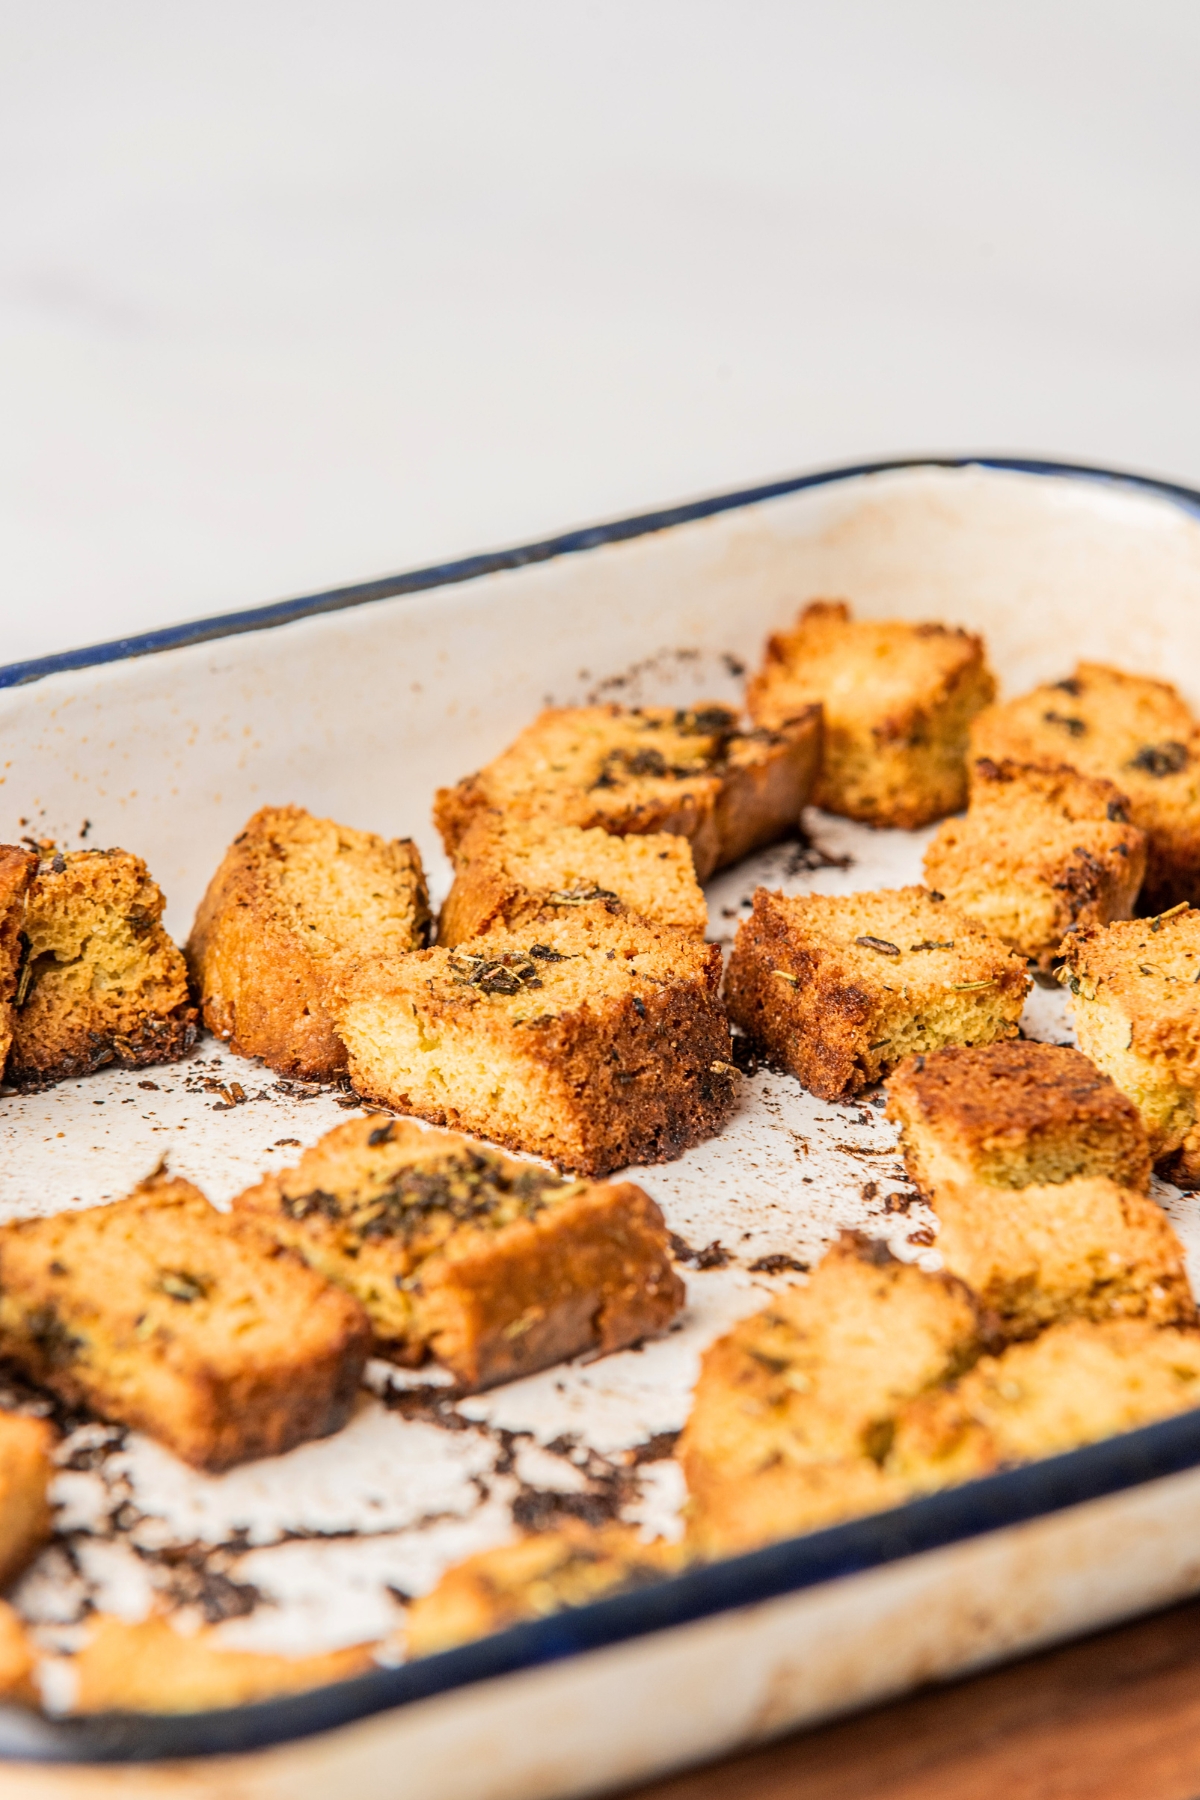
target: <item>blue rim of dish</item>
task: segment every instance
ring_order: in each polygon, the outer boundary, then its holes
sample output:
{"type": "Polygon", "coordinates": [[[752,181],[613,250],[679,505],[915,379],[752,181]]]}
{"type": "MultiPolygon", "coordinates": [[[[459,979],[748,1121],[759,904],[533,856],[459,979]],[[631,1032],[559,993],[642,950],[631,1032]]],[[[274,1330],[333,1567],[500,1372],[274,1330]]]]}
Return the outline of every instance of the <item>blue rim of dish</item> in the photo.
{"type": "MultiPolygon", "coordinates": [[[[110,1713],[58,1719],[0,1706],[0,1762],[114,1764],[249,1753],[309,1737],[439,1695],[813,1588],[1187,1471],[1200,1464],[1200,1409],[1105,1441],[995,1475],[880,1513],[698,1568],[666,1581],[501,1632],[453,1650],[299,1694],[220,1710],[172,1715],[110,1713]]],[[[825,484],[901,469],[978,467],[1040,475],[1091,479],[1153,494],[1200,515],[1200,493],[1176,484],[1104,468],[997,456],[902,459],[823,471],[592,528],[514,550],[476,557],[380,581],[174,627],[0,669],[0,687],[18,686],[58,673],[151,654],[435,587],[632,538],[825,484]]]]}
{"type": "Polygon", "coordinates": [[[487,553],[246,610],[209,617],[53,655],[0,666],[0,689],[27,685],[55,674],[118,662],[237,635],[271,629],[310,617],[473,580],[482,576],[626,541],[803,491],[864,476],[918,468],[964,469],[974,467],[1045,476],[1072,477],[1132,488],[1171,501],[1183,509],[1200,515],[1200,491],[1157,478],[1098,466],[986,454],[953,457],[910,457],[822,470],[586,528],[514,548],[487,553]]]}

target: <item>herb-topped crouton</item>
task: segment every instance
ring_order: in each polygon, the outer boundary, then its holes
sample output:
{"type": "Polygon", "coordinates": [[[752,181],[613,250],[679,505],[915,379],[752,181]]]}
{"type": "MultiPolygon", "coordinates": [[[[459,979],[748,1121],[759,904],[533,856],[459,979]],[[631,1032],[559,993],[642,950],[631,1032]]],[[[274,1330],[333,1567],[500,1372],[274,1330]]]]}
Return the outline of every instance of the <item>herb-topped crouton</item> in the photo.
{"type": "Polygon", "coordinates": [[[1076,1049],[1022,1040],[940,1050],[906,1060],[887,1081],[888,1117],[900,1124],[902,1149],[909,1175],[927,1197],[947,1183],[979,1183],[1008,1190],[1087,1177],[1104,1177],[1124,1187],[1145,1191],[1150,1177],[1150,1160],[1145,1130],[1136,1107],[1114,1082],[1076,1049]]]}
{"type": "Polygon", "coordinates": [[[1200,728],[1182,697],[1170,684],[1128,674],[1101,664],[1081,662],[1071,677],[989,709],[974,722],[971,734],[972,755],[997,762],[1068,763],[1085,774],[1111,779],[1128,799],[1130,821],[1147,835],[1147,864],[1142,902],[1146,911],[1156,911],[1180,901],[1200,898],[1200,728]]]}
{"type": "Polygon", "coordinates": [[[899,1502],[905,1491],[883,1471],[895,1417],[908,1398],[969,1368],[981,1349],[974,1300],[960,1282],[893,1260],[885,1246],[843,1235],[805,1285],[783,1290],[763,1311],[743,1320],[705,1352],[690,1416],[678,1448],[690,1495],[689,1531],[697,1548],[707,1555],[729,1554],[899,1502]]]}
{"type": "Polygon", "coordinates": [[[1081,775],[1070,767],[1037,767],[1007,761],[999,764],[984,758],[975,763],[967,817],[945,821],[925,854],[924,869],[927,883],[1044,971],[1052,966],[1065,935],[1071,928],[1131,917],[1146,867],[1145,834],[1128,822],[1127,802],[1111,782],[1081,775]]]}
{"type": "Polygon", "coordinates": [[[639,915],[654,924],[676,928],[702,938],[707,925],[707,911],[686,839],[665,833],[617,837],[601,829],[517,819],[489,811],[481,814],[467,831],[457,850],[455,879],[439,918],[438,943],[449,947],[496,929],[512,929],[528,920],[598,900],[639,915]]]}
{"type": "Polygon", "coordinates": [[[374,1116],[338,1127],[305,1153],[296,1167],[267,1177],[234,1201],[235,1213],[252,1216],[328,1278],[352,1291],[369,1314],[378,1345],[400,1362],[419,1363],[432,1353],[469,1389],[507,1380],[587,1350],[609,1352],[664,1329],[683,1303],[684,1286],[672,1268],[666,1227],[657,1206],[633,1183],[601,1185],[565,1180],[544,1166],[518,1162],[455,1135],[374,1116]]]}
{"type": "Polygon", "coordinates": [[[1077,1320],[1054,1326],[1033,1341],[1013,1346],[999,1356],[986,1356],[954,1386],[916,1398],[898,1417],[889,1468],[914,1491],[934,1489],[990,1473],[1001,1467],[1055,1455],[1196,1407],[1200,1402],[1200,1332],[1160,1328],[1141,1320],[1121,1320],[1103,1324],[1077,1320]]]}
{"type": "Polygon", "coordinates": [[[769,639],[764,666],[748,685],[747,706],[757,725],[776,729],[807,706],[820,701],[825,717],[824,753],[812,801],[821,808],[878,826],[914,828],[962,808],[967,792],[966,758],[970,720],[994,698],[995,686],[979,636],[937,624],[910,624],[894,620],[854,620],[844,601],[814,601],[800,613],[793,628],[769,639]]]}
{"type": "Polygon", "coordinates": [[[449,1569],[431,1592],[418,1599],[408,1612],[405,1635],[409,1657],[429,1655],[484,1635],[662,1581],[687,1565],[686,1547],[661,1540],[646,1542],[635,1528],[618,1524],[593,1526],[568,1518],[558,1527],[474,1555],[449,1569]]]}
{"type": "Polygon", "coordinates": [[[451,950],[438,948],[401,958],[368,958],[347,979],[336,1023],[349,1052],[350,1077],[359,1094],[436,1123],[453,1125],[586,1174],[599,1175],[631,1163],[669,1160],[720,1129],[733,1104],[735,1075],[728,1026],[719,1002],[720,949],[591,904],[515,932],[497,932],[451,950]]]}
{"type": "Polygon", "coordinates": [[[1079,931],[1065,941],[1062,977],[1068,987],[1079,1047],[1131,1098],[1141,1112],[1149,1137],[1151,1154],[1172,1179],[1189,1188],[1200,1183],[1200,912],[1182,905],[1163,915],[1079,931]]]}
{"type": "Polygon", "coordinates": [[[419,948],[428,940],[429,910],[420,856],[411,839],[389,840],[312,816],[297,806],[260,809],[228,850],[201,903],[187,949],[207,1026],[240,1054],[260,1057],[281,1074],[325,1079],[345,1069],[345,1051],[334,1032],[330,1015],[331,996],[340,971],[349,960],[373,953],[395,954],[419,948]]]}
{"type": "Polygon", "coordinates": [[[0,1411],[0,1586],[6,1585],[19,1572],[50,1535],[51,1523],[48,1490],[52,1474],[51,1454],[55,1433],[45,1420],[0,1411]]]}
{"type": "Polygon", "coordinates": [[[810,793],[820,751],[820,707],[801,708],[777,729],[742,730],[736,713],[723,706],[627,709],[614,705],[544,711],[496,760],[452,789],[439,789],[433,811],[449,855],[455,860],[465,835],[482,810],[497,809],[509,815],[603,830],[618,835],[668,832],[689,840],[698,880],[795,830],[810,793]]]}
{"type": "Polygon", "coordinates": [[[346,1422],[371,1340],[368,1322],[356,1300],[328,1283],[251,1221],[220,1215],[189,1182],[156,1175],[120,1203],[16,1223],[0,1229],[0,1353],[66,1401],[155,1436],[185,1461],[213,1471],[250,1458],[279,1453],[306,1439],[327,1435],[346,1422]]]}
{"type": "Polygon", "coordinates": [[[141,859],[122,849],[51,853],[40,863],[28,889],[21,926],[26,949],[16,987],[14,1028],[5,1079],[20,1088],[35,1089],[112,1064],[137,1067],[178,1059],[192,1047],[196,1034],[196,1011],[189,1002],[186,963],[159,923],[166,901],[141,859]]]}
{"type": "Polygon", "coordinates": [[[728,970],[725,996],[730,1018],[778,1064],[821,1098],[835,1099],[879,1080],[909,1054],[1015,1036],[1029,980],[1024,963],[982,927],[925,889],[913,887],[847,896],[785,896],[762,889],[755,892],[752,914],[740,924],[728,970]]]}
{"type": "Polygon", "coordinates": [[[25,940],[22,936],[27,892],[37,867],[38,859],[33,853],[13,846],[0,845],[0,1075],[4,1069],[13,1037],[16,1019],[16,1001],[25,952],[25,940]]]}

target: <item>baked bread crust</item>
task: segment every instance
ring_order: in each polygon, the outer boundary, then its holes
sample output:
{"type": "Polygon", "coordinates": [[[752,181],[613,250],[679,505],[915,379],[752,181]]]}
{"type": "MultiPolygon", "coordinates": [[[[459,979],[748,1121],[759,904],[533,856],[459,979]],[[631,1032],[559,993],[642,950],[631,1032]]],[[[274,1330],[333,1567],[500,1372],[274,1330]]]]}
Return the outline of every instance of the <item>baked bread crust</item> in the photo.
{"type": "Polygon", "coordinates": [[[1078,1049],[1014,1039],[976,1047],[943,1049],[905,1060],[887,1081],[887,1116],[901,1126],[901,1147],[910,1178],[929,1197],[947,1183],[988,1185],[1007,1190],[1097,1176],[1142,1193],[1149,1187],[1150,1158],[1145,1129],[1135,1104],[1078,1049]]]}
{"type": "Polygon", "coordinates": [[[615,836],[599,828],[584,829],[537,820],[510,819],[490,810],[480,814],[468,828],[458,848],[454,883],[439,915],[438,943],[449,947],[499,928],[511,930],[526,922],[596,899],[629,911],[653,923],[703,938],[707,927],[707,909],[686,840],[667,833],[615,836]]]}
{"type": "Polygon", "coordinates": [[[0,1698],[10,1704],[36,1705],[39,1698],[34,1677],[37,1658],[32,1641],[20,1617],[10,1605],[0,1600],[0,1698]]]}
{"type": "Polygon", "coordinates": [[[1146,1126],[1152,1156],[1170,1178],[1186,1188],[1200,1185],[1200,970],[1200,911],[1183,906],[1164,915],[1082,930],[1066,939],[1061,977],[1068,989],[1080,1048],[1134,1100],[1146,1126]]]}
{"type": "Polygon", "coordinates": [[[362,1644],[316,1655],[295,1658],[226,1648],[218,1632],[208,1629],[186,1636],[159,1615],[135,1623],[102,1613],[93,1617],[85,1646],[71,1662],[77,1685],[74,1713],[109,1712],[184,1713],[237,1706],[283,1694],[325,1686],[366,1672],[375,1666],[372,1644],[362,1644]]]}
{"type": "Polygon", "coordinates": [[[794,831],[811,792],[821,751],[820,706],[800,708],[778,729],[743,730],[733,710],[713,703],[687,709],[663,707],[628,709],[615,705],[546,710],[484,769],[436,795],[433,816],[453,862],[472,823],[486,810],[624,835],[665,832],[684,837],[691,844],[697,881],[794,831]]]}
{"type": "Polygon", "coordinates": [[[53,1472],[51,1454],[56,1434],[45,1420],[0,1411],[0,1586],[6,1586],[23,1568],[50,1535],[51,1521],[48,1491],[53,1472]]]}
{"type": "Polygon", "coordinates": [[[995,681],[986,663],[983,640],[974,634],[937,624],[911,624],[893,620],[854,620],[846,602],[818,600],[803,608],[791,630],[771,636],[762,667],[748,684],[747,707],[757,725],[776,730],[808,704],[821,702],[825,716],[824,753],[812,800],[817,807],[877,826],[915,828],[960,809],[966,803],[968,730],[971,719],[995,697],[995,681]]]}
{"type": "Polygon", "coordinates": [[[429,908],[420,855],[411,839],[388,841],[289,806],[260,808],[228,849],[201,902],[186,950],[207,1027],[242,1055],[259,1057],[280,1074],[326,1080],[346,1069],[345,1051],[333,1029],[329,1007],[343,963],[374,950],[392,955],[419,948],[428,940],[429,908]]]}
{"type": "Polygon", "coordinates": [[[234,1214],[251,1216],[327,1278],[351,1290],[371,1317],[377,1346],[400,1363],[419,1364],[431,1353],[469,1390],[512,1379],[586,1351],[608,1353],[662,1331],[684,1303],[685,1287],[672,1267],[667,1229],[657,1205],[633,1183],[598,1185],[564,1180],[543,1166],[519,1162],[452,1134],[377,1116],[340,1125],[304,1154],[297,1166],[269,1176],[234,1200],[234,1214]]]}
{"type": "Polygon", "coordinates": [[[788,896],[757,889],[751,915],[740,923],[727,974],[725,996],[729,1017],[776,1062],[822,1099],[837,1099],[879,1080],[907,1056],[953,1043],[979,1044],[1015,1034],[1029,981],[1024,962],[974,921],[920,887],[843,896],[788,896]]]}
{"type": "Polygon", "coordinates": [[[415,1601],[408,1612],[405,1630],[407,1655],[426,1656],[508,1627],[657,1583],[685,1568],[689,1557],[685,1545],[643,1540],[637,1528],[619,1524],[592,1526],[570,1518],[556,1528],[475,1554],[446,1571],[433,1590],[415,1601]]]}
{"type": "Polygon", "coordinates": [[[981,1351],[981,1323],[975,1301],[963,1284],[944,1274],[929,1274],[893,1259],[885,1246],[846,1233],[828,1252],[807,1284],[784,1289],[761,1312],[741,1321],[704,1353],[691,1414],[677,1449],[689,1490],[689,1538],[702,1555],[727,1555],[902,1501],[906,1490],[884,1468],[894,1418],[908,1398],[968,1368],[981,1351]]]}
{"type": "Polygon", "coordinates": [[[360,1095],[435,1123],[453,1126],[597,1177],[628,1164],[669,1160],[721,1129],[736,1097],[729,1030],[718,997],[720,950],[592,904],[518,932],[497,932],[453,950],[436,948],[401,958],[368,958],[346,979],[335,1022],[348,1049],[351,1081],[360,1095]]]}
{"type": "Polygon", "coordinates": [[[973,766],[970,802],[966,817],[945,821],[925,853],[924,870],[927,883],[1044,971],[1052,967],[1065,934],[1073,928],[1132,917],[1146,866],[1146,834],[1128,822],[1128,802],[1112,782],[1082,775],[1065,765],[1053,768],[982,758],[973,766]]]}
{"type": "Polygon", "coordinates": [[[8,845],[0,845],[0,1074],[4,1070],[11,1045],[16,1021],[16,998],[25,949],[22,933],[27,892],[37,867],[38,858],[32,852],[8,845]]]}
{"type": "Polygon", "coordinates": [[[1174,686],[1096,663],[1079,662],[1073,676],[982,712],[971,727],[971,755],[1000,763],[1007,759],[1029,763],[1068,763],[1086,775],[1110,778],[1128,799],[1130,819],[1147,837],[1147,865],[1141,905],[1150,914],[1183,900],[1200,899],[1200,727],[1174,686]]]}
{"type": "Polygon", "coordinates": [[[111,1065],[139,1067],[180,1059],[194,1046],[197,1012],[189,1001],[185,960],[160,923],[166,900],[141,858],[121,849],[53,853],[39,863],[28,887],[21,926],[26,948],[16,988],[12,1040],[4,1079],[23,1090],[34,1090],[111,1065]]]}
{"type": "Polygon", "coordinates": [[[345,1423],[355,1398],[370,1341],[369,1323],[356,1300],[323,1280],[251,1221],[221,1216],[190,1183],[157,1174],[124,1200],[110,1205],[23,1221],[0,1229],[0,1352],[70,1405],[83,1404],[121,1424],[145,1431],[192,1465],[214,1471],[251,1458],[277,1454],[307,1439],[328,1435],[345,1423]]]}

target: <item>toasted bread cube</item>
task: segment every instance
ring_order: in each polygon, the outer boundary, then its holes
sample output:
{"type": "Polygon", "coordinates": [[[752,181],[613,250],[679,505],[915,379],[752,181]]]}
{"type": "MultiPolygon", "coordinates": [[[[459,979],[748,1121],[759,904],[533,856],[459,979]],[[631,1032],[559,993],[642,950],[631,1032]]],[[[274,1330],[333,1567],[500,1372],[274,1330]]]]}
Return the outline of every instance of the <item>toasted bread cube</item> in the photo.
{"type": "Polygon", "coordinates": [[[330,1007],[337,978],[347,962],[370,953],[398,954],[422,947],[428,939],[429,908],[420,854],[410,839],[389,841],[289,807],[260,809],[229,848],[198,909],[186,951],[207,1027],[242,1055],[259,1057],[279,1073],[311,1079],[336,1077],[346,1067],[345,1049],[333,1031],[330,1007]]]}
{"type": "Polygon", "coordinates": [[[9,1704],[37,1705],[38,1695],[34,1677],[37,1659],[32,1641],[20,1617],[10,1605],[0,1600],[0,1701],[9,1704]]]}
{"type": "Polygon", "coordinates": [[[1083,1176],[1052,1183],[1011,1188],[949,1182],[938,1186],[931,1201],[939,1221],[937,1246],[947,1270],[967,1283],[996,1317],[1006,1338],[1027,1338],[1056,1320],[1077,1316],[1102,1321],[1118,1317],[1144,1317],[1157,1324],[1196,1324],[1196,1310],[1186,1273],[1182,1246],[1164,1212],[1146,1194],[1120,1187],[1108,1178],[1083,1176]]]}
{"type": "Polygon", "coordinates": [[[1164,915],[1080,931],[1066,940],[1062,978],[1067,986],[1080,1049],[1136,1103],[1148,1132],[1151,1155],[1171,1179],[1188,1188],[1200,1182],[1200,910],[1184,907],[1164,915]]]}
{"type": "Polygon", "coordinates": [[[971,726],[972,757],[1049,764],[1067,762],[1084,774],[1111,779],[1128,799],[1129,818],[1147,837],[1147,866],[1142,897],[1143,910],[1154,913],[1180,901],[1200,898],[1200,727],[1183,699],[1171,684],[1125,673],[1101,664],[1080,662],[1073,676],[987,710],[971,726]]]}
{"type": "Polygon", "coordinates": [[[333,1684],[366,1672],[375,1667],[372,1644],[362,1644],[314,1655],[291,1657],[226,1648],[218,1632],[207,1628],[187,1636],[159,1615],[134,1623],[111,1615],[98,1614],[91,1620],[87,1642],[72,1662],[77,1688],[73,1710],[78,1713],[110,1712],[183,1713],[225,1708],[333,1684]]]}
{"type": "Polygon", "coordinates": [[[955,1385],[917,1398],[899,1414],[888,1468],[915,1491],[930,1490],[991,1473],[1000,1467],[1055,1455],[1193,1408],[1200,1402],[1200,1332],[1158,1327],[1140,1319],[1099,1323],[1077,1320],[1053,1326],[1031,1342],[1014,1345],[999,1356],[986,1356],[955,1385]]]}
{"type": "Polygon", "coordinates": [[[138,1067],[179,1059],[189,1051],[196,1038],[196,1013],[189,1000],[185,960],[159,923],[166,901],[141,858],[120,849],[56,853],[40,863],[28,889],[21,927],[27,946],[16,989],[14,1031],[4,1079],[20,1088],[37,1089],[111,1064],[138,1067]]]}
{"type": "Polygon", "coordinates": [[[779,1065],[822,1099],[837,1099],[878,1081],[908,1055],[952,1045],[985,1043],[1015,1035],[1029,981],[1023,960],[936,894],[914,887],[837,897],[816,895],[792,897],[757,889],[751,915],[740,923],[726,978],[726,1003],[730,1018],[779,1065]]]}
{"type": "Polygon", "coordinates": [[[455,880],[439,917],[438,943],[449,947],[499,928],[510,930],[539,917],[596,900],[633,913],[654,924],[675,928],[703,939],[707,925],[707,910],[686,839],[665,833],[617,837],[603,830],[512,818],[491,811],[482,813],[468,829],[457,851],[455,880]]]}
{"type": "Polygon", "coordinates": [[[1076,1049],[1020,1040],[967,1048],[948,1048],[906,1060],[888,1079],[888,1117],[900,1124],[902,1149],[909,1176],[928,1198],[948,1184],[981,1184],[1007,1190],[1099,1176],[1144,1193],[1151,1173],[1146,1132],[1136,1107],[1114,1082],[1076,1049]]]}
{"type": "Polygon", "coordinates": [[[891,620],[854,620],[845,601],[815,601],[802,610],[791,630],[770,637],[763,666],[747,686],[747,707],[757,725],[777,730],[806,707],[820,701],[825,719],[824,751],[812,802],[828,811],[879,826],[914,828],[962,808],[967,794],[966,759],[970,719],[994,698],[995,682],[986,662],[983,639],[960,629],[891,620]]]}
{"type": "Polygon", "coordinates": [[[437,948],[402,958],[370,958],[347,979],[336,1025],[348,1048],[351,1080],[359,1094],[404,1112],[469,1131],[584,1174],[601,1175],[628,1164],[669,1160],[721,1128],[734,1103],[730,1032],[718,999],[720,950],[592,904],[517,932],[498,932],[451,950],[437,948]]]}
{"type": "Polygon", "coordinates": [[[481,771],[436,795],[434,814],[448,853],[454,861],[470,826],[484,809],[623,835],[667,832],[689,840],[698,880],[795,830],[811,791],[821,748],[820,707],[799,708],[777,729],[742,730],[736,713],[723,706],[627,709],[614,705],[545,710],[503,753],[481,771]]]}
{"type": "Polygon", "coordinates": [[[4,1069],[15,1029],[17,992],[25,956],[25,940],[22,936],[27,892],[37,868],[38,859],[33,853],[13,846],[0,845],[0,1075],[4,1069]]]}
{"type": "Polygon", "coordinates": [[[55,1433],[45,1420],[0,1411],[0,1587],[9,1583],[50,1536],[51,1520],[48,1491],[53,1472],[51,1456],[55,1433]]]}
{"type": "Polygon", "coordinates": [[[377,1345],[400,1362],[419,1364],[431,1353],[468,1389],[508,1380],[588,1350],[609,1353],[664,1329],[684,1302],[684,1288],[671,1263],[668,1235],[659,1207],[633,1183],[598,1185],[566,1180],[538,1164],[520,1163],[452,1134],[376,1117],[340,1125],[304,1154],[296,1167],[269,1176],[235,1200],[234,1212],[251,1216],[323,1274],[356,1295],[371,1319],[377,1345]]]}
{"type": "Polygon", "coordinates": [[[805,1286],[786,1288],[763,1311],[743,1320],[705,1352],[688,1422],[678,1448],[690,1495],[689,1533],[696,1547],[705,1554],[729,1554],[896,1503],[905,1491],[882,1470],[896,1413],[911,1396],[967,1368],[979,1352],[979,1323],[974,1301],[962,1284],[943,1274],[928,1274],[892,1259],[885,1246],[842,1234],[805,1286]]]}
{"type": "Polygon", "coordinates": [[[425,1656],[521,1623],[657,1583],[686,1567],[689,1556],[683,1544],[644,1540],[636,1528],[618,1524],[593,1526],[568,1518],[559,1527],[475,1554],[447,1570],[432,1591],[415,1601],[407,1615],[405,1635],[408,1657],[425,1656]]]}
{"type": "Polygon", "coordinates": [[[147,1432],[189,1463],[213,1471],[337,1431],[353,1405],[370,1340],[369,1324],[357,1301],[322,1278],[248,1219],[222,1216],[191,1183],[157,1175],[119,1203],[20,1222],[0,1229],[0,1353],[71,1405],[84,1404],[110,1420],[147,1432]]]}
{"type": "Polygon", "coordinates": [[[1076,927],[1131,917],[1146,867],[1145,834],[1128,822],[1127,802],[1111,782],[1082,775],[1066,766],[1051,768],[982,759],[975,763],[968,814],[943,823],[924,856],[925,881],[1042,970],[1050,970],[1066,933],[1076,927]]]}

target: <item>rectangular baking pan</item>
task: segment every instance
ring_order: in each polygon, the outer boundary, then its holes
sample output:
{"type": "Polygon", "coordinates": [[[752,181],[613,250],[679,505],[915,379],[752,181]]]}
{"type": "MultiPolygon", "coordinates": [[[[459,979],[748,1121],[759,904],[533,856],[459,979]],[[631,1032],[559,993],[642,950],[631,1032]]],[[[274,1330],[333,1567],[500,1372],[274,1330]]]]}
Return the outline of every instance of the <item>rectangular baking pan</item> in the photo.
{"type": "MultiPolygon", "coordinates": [[[[446,874],[428,819],[432,788],[482,763],[547,701],[736,693],[737,666],[757,660],[764,636],[811,596],[849,596],[862,614],[937,618],[983,630],[1007,691],[1062,673],[1081,655],[1169,676],[1199,703],[1200,497],[1175,486],[1105,471],[989,458],[837,470],[570,535],[542,544],[0,670],[5,837],[33,834],[123,844],[144,854],[169,897],[168,926],[179,939],[221,851],[255,805],[287,801],[419,840],[436,885],[446,874]]],[[[431,1800],[538,1800],[610,1789],[1200,1592],[1200,1413],[782,1544],[419,1662],[297,1697],[185,1717],[40,1718],[10,1708],[0,1714],[6,1797],[102,1794],[305,1797],[352,1790],[360,1800],[405,1793],[431,1800]]],[[[68,1133],[43,1147],[9,1136],[8,1217],[64,1185],[93,1199],[121,1161],[120,1143],[91,1165],[68,1133]]],[[[104,1094],[102,1074],[57,1101],[68,1113],[104,1094]]],[[[1197,1278],[1188,1203],[1166,1196],[1197,1278]]]]}

